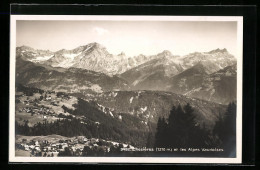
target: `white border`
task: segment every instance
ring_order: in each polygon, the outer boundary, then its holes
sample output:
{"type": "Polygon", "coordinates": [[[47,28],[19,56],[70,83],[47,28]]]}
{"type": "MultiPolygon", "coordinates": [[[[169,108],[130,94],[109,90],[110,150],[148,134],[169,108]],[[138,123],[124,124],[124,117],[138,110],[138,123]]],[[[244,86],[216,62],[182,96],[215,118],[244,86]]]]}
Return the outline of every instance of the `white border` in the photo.
{"type": "Polygon", "coordinates": [[[243,31],[243,16],[117,16],[77,15],[78,16],[72,15],[11,15],[10,18],[10,65],[10,74],[9,119],[9,162],[57,162],[66,163],[70,162],[89,163],[228,163],[235,164],[242,163],[242,77],[243,31]],[[237,21],[237,126],[236,130],[237,134],[237,158],[206,158],[198,157],[194,158],[180,157],[114,157],[46,157],[15,157],[15,106],[15,73],[16,39],[16,20],[61,20],[86,21],[90,20],[109,21],[228,21],[237,21]]]}

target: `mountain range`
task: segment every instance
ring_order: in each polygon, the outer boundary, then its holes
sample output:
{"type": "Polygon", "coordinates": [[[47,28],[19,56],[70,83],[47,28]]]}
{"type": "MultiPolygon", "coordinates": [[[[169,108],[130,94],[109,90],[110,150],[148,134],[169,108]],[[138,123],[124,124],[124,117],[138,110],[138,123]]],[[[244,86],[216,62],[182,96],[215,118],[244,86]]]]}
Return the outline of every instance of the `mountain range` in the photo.
{"type": "Polygon", "coordinates": [[[199,99],[196,99],[182,95],[175,94],[175,93],[160,91],[143,91],[125,91],[107,92],[93,95],[85,97],[84,99],[90,101],[94,101],[101,110],[106,111],[106,114],[113,114],[111,116],[120,115],[123,120],[125,115],[131,115],[140,119],[144,125],[149,122],[153,123],[157,123],[158,117],[168,117],[171,109],[173,105],[177,106],[179,104],[183,106],[188,103],[193,107],[197,123],[202,126],[205,125],[207,129],[212,129],[216,120],[217,120],[220,115],[224,113],[226,106],[212,102],[207,101],[199,99]]]}
{"type": "Polygon", "coordinates": [[[71,50],[64,49],[54,52],[47,50],[40,50],[25,46],[17,47],[16,51],[17,67],[16,73],[18,82],[23,84],[43,89],[70,92],[68,93],[99,93],[111,91],[124,91],[141,90],[166,91],[215,102],[223,104],[227,104],[236,99],[236,58],[225,49],[217,49],[207,52],[195,52],[183,56],[173,55],[170,51],[166,50],[155,55],[146,56],[141,54],[137,56],[126,56],[123,52],[117,55],[110,54],[104,46],[94,42],[71,50]]]}

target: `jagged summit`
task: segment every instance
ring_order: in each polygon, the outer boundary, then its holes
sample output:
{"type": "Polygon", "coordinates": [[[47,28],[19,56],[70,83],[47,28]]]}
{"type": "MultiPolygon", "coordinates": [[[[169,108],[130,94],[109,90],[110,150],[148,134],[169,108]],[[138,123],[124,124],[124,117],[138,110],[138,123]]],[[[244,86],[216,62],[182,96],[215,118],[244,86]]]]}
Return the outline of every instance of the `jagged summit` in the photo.
{"type": "Polygon", "coordinates": [[[16,49],[25,50],[33,50],[35,49],[29,46],[23,45],[19,47],[16,47],[16,49]]]}
{"type": "Polygon", "coordinates": [[[98,49],[106,49],[104,46],[96,42],[91,42],[93,43],[90,43],[79,47],[83,47],[85,49],[91,48],[98,49]]]}
{"type": "MultiPolygon", "coordinates": [[[[173,55],[170,51],[166,50],[154,55],[145,55],[141,54],[136,56],[126,56],[124,52],[117,54],[110,54],[103,45],[96,42],[93,42],[70,50],[63,49],[56,52],[52,52],[45,50],[34,49],[26,46],[17,47],[16,55],[18,59],[40,64],[49,69],[54,67],[75,73],[88,73],[88,76],[98,75],[107,75],[106,79],[109,79],[115,76],[122,78],[133,90],[164,90],[202,98],[207,100],[210,96],[210,100],[225,103],[234,98],[229,98],[223,102],[222,101],[225,97],[226,89],[222,94],[222,90],[225,85],[226,79],[234,79],[235,84],[236,72],[236,58],[225,49],[218,48],[207,52],[196,52],[181,56],[173,55]],[[214,90],[216,90],[216,96],[215,94],[214,90]]],[[[99,80],[95,80],[94,84],[99,84],[99,80]]],[[[49,73],[45,75],[52,77],[49,73]]],[[[84,81],[83,85],[87,86],[84,81]]],[[[83,76],[81,80],[85,80],[83,76]]],[[[65,83],[67,86],[68,82],[65,83]]],[[[106,83],[111,83],[107,81],[106,83]]]]}
{"type": "MultiPolygon", "coordinates": [[[[78,68],[100,72],[110,75],[122,74],[124,72],[148,62],[154,60],[152,63],[156,62],[157,65],[166,66],[170,69],[172,65],[173,68],[178,67],[185,69],[191,68],[199,62],[203,61],[203,65],[206,66],[208,72],[211,73],[230,65],[234,64],[236,60],[233,55],[229,54],[226,49],[217,49],[207,52],[197,52],[182,56],[173,55],[169,50],[165,50],[157,54],[153,55],[145,55],[141,54],[137,56],[127,56],[123,51],[119,54],[110,54],[107,50],[103,45],[96,42],[91,42],[93,43],[86,44],[70,50],[64,49],[54,52],[46,50],[39,50],[26,46],[17,47],[17,54],[27,60],[32,62],[45,64],[54,67],[58,67],[69,68],[73,67],[78,68]]],[[[181,68],[176,70],[182,70],[181,68]]],[[[171,70],[166,72],[173,71],[171,70]]]]}
{"type": "Polygon", "coordinates": [[[172,54],[169,50],[166,50],[162,51],[163,52],[156,54],[159,56],[172,56],[172,54]]]}
{"type": "Polygon", "coordinates": [[[125,53],[123,51],[119,54],[117,55],[119,56],[125,56],[125,53]]]}
{"type": "Polygon", "coordinates": [[[208,53],[212,54],[213,53],[224,53],[228,52],[226,48],[221,49],[217,48],[217,49],[209,51],[208,53]]]}

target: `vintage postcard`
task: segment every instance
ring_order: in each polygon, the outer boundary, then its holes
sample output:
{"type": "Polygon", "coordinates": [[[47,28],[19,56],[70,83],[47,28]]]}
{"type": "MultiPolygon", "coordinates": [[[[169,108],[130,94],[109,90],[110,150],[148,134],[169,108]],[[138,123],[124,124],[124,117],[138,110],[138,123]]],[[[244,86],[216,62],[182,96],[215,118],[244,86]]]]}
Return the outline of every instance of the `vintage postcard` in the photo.
{"type": "Polygon", "coordinates": [[[242,163],[242,59],[243,17],[233,16],[144,16],[46,15],[11,15],[10,67],[9,162],[54,162],[105,163],[242,163]]]}

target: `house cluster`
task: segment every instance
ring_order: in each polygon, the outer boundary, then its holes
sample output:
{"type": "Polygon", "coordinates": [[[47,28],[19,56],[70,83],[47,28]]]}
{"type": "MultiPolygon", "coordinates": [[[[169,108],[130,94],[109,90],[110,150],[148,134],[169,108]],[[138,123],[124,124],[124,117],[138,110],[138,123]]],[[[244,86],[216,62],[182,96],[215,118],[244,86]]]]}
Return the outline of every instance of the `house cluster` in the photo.
{"type": "Polygon", "coordinates": [[[48,101],[50,105],[57,106],[58,106],[59,101],[55,100],[55,97],[51,96],[46,94],[47,95],[41,95],[39,99],[29,99],[29,98],[22,100],[24,99],[19,99],[19,102],[23,103],[26,106],[21,108],[17,111],[21,112],[25,112],[30,114],[33,115],[35,114],[42,115],[43,119],[48,118],[48,116],[55,117],[57,117],[57,115],[53,110],[46,106],[42,105],[39,104],[39,101],[48,101]]]}
{"type": "Polygon", "coordinates": [[[56,112],[51,111],[49,108],[43,107],[38,108],[36,107],[25,107],[18,110],[20,112],[24,112],[29,113],[33,115],[34,114],[43,115],[43,118],[48,118],[46,117],[51,116],[53,117],[58,116],[54,113],[56,112]]]}
{"type": "MultiPolygon", "coordinates": [[[[20,149],[22,150],[29,151],[31,156],[55,157],[59,156],[59,152],[64,152],[66,148],[69,148],[69,150],[75,152],[73,153],[78,153],[78,156],[82,155],[83,150],[85,146],[89,146],[89,148],[98,147],[102,148],[105,152],[110,152],[110,146],[114,145],[112,146],[118,147],[120,143],[111,141],[106,141],[102,140],[102,142],[100,142],[100,140],[96,138],[91,138],[89,139],[84,136],[78,136],[73,138],[62,140],[64,139],[61,139],[55,142],[51,142],[47,140],[43,140],[39,141],[37,140],[33,140],[27,141],[26,139],[22,139],[22,141],[17,143],[16,144],[16,149],[20,149]],[[105,142],[110,145],[104,145],[104,142],[105,142]]],[[[121,145],[125,148],[130,147],[126,143],[121,145]]],[[[134,146],[130,146],[132,149],[133,147],[134,146]]]]}

